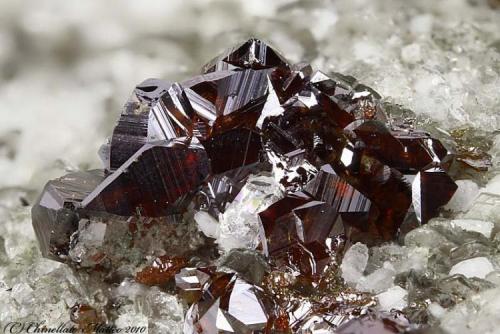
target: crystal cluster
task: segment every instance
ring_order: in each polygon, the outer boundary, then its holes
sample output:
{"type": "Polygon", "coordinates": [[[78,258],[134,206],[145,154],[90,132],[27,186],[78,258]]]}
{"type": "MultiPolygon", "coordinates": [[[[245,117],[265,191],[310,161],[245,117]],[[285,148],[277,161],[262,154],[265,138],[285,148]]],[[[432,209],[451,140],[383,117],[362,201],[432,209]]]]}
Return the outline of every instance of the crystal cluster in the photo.
{"type": "Polygon", "coordinates": [[[191,305],[186,316],[185,333],[255,333],[318,332],[335,328],[342,334],[372,326],[396,334],[410,325],[393,314],[374,314],[370,308],[374,302],[369,296],[346,287],[337,275],[339,258],[352,243],[359,242],[372,245],[402,237],[409,231],[435,217],[456,191],[457,185],[447,172],[461,156],[449,153],[440,141],[402,121],[395,115],[386,111],[376,92],[352,78],[338,74],[327,75],[304,63],[291,64],[274,49],[258,39],[250,39],[217,57],[204,66],[201,74],[185,81],[171,84],[157,79],[149,79],[137,86],[125,106],[111,137],[100,150],[105,169],[70,174],[48,183],[33,210],[33,224],[44,256],[95,274],[112,283],[131,276],[138,283],[166,288],[175,282],[180,295],[191,305]],[[217,236],[232,217],[256,221],[255,242],[239,243],[241,235],[223,243],[217,236]],[[217,239],[222,250],[244,247],[256,253],[227,253],[225,266],[212,239],[217,239]],[[248,196],[248,184],[262,188],[259,200],[248,196]],[[279,191],[265,191],[272,183],[264,181],[271,176],[279,186],[279,191]],[[231,211],[234,202],[250,206],[240,212],[231,211]],[[246,266],[227,258],[232,255],[240,258],[246,266]],[[244,275],[259,269],[262,275],[244,275]]]}

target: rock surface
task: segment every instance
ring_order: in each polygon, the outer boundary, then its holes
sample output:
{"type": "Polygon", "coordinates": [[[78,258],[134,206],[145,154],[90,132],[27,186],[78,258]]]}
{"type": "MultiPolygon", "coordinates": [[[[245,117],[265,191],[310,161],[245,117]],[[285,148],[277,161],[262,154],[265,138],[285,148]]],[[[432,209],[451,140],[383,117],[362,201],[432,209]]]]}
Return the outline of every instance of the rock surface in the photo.
{"type": "MultiPolygon", "coordinates": [[[[354,286],[365,287],[367,277],[390,277],[390,285],[381,294],[397,286],[409,292],[406,313],[413,321],[428,322],[448,333],[494,333],[499,325],[497,280],[494,275],[500,270],[496,253],[500,223],[500,192],[498,178],[488,181],[500,171],[500,141],[492,133],[500,128],[498,108],[500,84],[500,13],[492,9],[494,1],[422,1],[409,3],[392,0],[375,1],[295,2],[286,0],[272,1],[192,1],[153,1],[147,6],[130,0],[126,3],[91,1],[74,5],[46,0],[34,3],[26,1],[0,3],[0,117],[0,217],[0,293],[4,302],[0,307],[0,322],[24,319],[35,313],[54,324],[70,320],[70,310],[76,303],[89,303],[98,308],[109,302],[91,280],[84,285],[67,267],[41,258],[30,223],[29,209],[22,206],[34,203],[36,190],[41,189],[46,180],[58,177],[66,172],[99,166],[95,152],[108,134],[120,108],[134,84],[149,76],[179,80],[195,73],[205,57],[249,35],[261,36],[279,46],[293,61],[308,60],[315,67],[352,75],[382,94],[385,102],[405,106],[394,108],[394,113],[409,116],[452,148],[457,142],[454,129],[465,128],[482,136],[465,139],[472,146],[463,160],[481,166],[484,151],[493,156],[489,173],[458,175],[459,194],[450,204],[447,219],[435,221],[410,233],[401,244],[378,250],[371,247],[359,283],[353,275],[349,279],[354,286]],[[483,280],[449,275],[452,266],[474,258],[486,258],[494,270],[483,280]],[[454,223],[457,219],[492,223],[494,228],[465,228],[463,223],[454,223]],[[116,15],[117,6],[124,10],[122,14],[116,15]],[[402,261],[408,255],[413,261],[402,261]]],[[[107,315],[118,325],[148,323],[150,332],[182,333],[184,309],[171,294],[135,284],[125,284],[114,296],[119,305],[118,314],[107,315]]],[[[90,226],[88,237],[79,238],[83,251],[95,247],[97,229],[90,226]]],[[[208,235],[220,233],[205,225],[208,235]]]]}

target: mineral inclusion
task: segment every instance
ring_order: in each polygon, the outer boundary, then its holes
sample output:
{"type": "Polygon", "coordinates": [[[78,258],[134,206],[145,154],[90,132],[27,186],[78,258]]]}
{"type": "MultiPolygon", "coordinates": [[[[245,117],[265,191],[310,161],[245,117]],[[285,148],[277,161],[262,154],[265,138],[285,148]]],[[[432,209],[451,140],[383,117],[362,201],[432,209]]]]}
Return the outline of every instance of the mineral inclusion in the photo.
{"type": "Polygon", "coordinates": [[[131,275],[136,282],[175,290],[188,304],[184,333],[325,333],[334,328],[340,333],[399,333],[411,327],[402,315],[377,313],[372,308],[374,299],[346,287],[336,273],[340,257],[350,245],[359,241],[371,245],[393,240],[439,214],[440,207],[449,201],[458,187],[447,172],[456,158],[436,139],[386,114],[378,93],[349,77],[315,71],[306,63],[292,64],[261,40],[251,39],[217,57],[204,66],[201,74],[183,82],[171,84],[158,79],[149,79],[137,86],[126,104],[110,139],[100,150],[105,169],[76,172],[48,182],[32,212],[33,225],[44,256],[93,273],[108,282],[117,282],[131,275]],[[263,173],[274,176],[279,182],[283,196],[256,214],[259,226],[257,253],[233,252],[225,267],[221,265],[220,255],[212,239],[191,231],[187,222],[195,212],[204,212],[216,222],[238,195],[250,176],[263,173]]]}

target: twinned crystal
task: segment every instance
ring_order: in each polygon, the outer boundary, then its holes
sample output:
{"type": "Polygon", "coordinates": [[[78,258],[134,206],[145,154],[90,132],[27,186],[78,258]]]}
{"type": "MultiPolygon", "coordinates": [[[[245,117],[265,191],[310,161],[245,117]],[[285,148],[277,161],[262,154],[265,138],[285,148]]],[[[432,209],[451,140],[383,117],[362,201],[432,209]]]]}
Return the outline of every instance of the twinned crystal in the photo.
{"type": "MultiPolygon", "coordinates": [[[[400,333],[410,324],[370,310],[374,303],[370,297],[347,288],[338,274],[339,258],[353,244],[359,241],[372,245],[393,240],[438,215],[458,187],[447,172],[455,159],[439,140],[410,126],[402,126],[386,115],[379,94],[350,77],[335,73],[314,72],[308,63],[291,64],[279,52],[260,40],[250,39],[217,57],[204,67],[201,74],[180,83],[170,83],[151,78],[137,86],[124,108],[111,137],[101,150],[104,170],[72,173],[48,183],[33,210],[33,223],[43,255],[78,268],[96,272],[109,282],[130,277],[139,283],[175,290],[190,306],[184,326],[184,333],[326,333],[337,328],[339,333],[361,332],[400,333]],[[228,252],[222,261],[219,251],[228,252]]],[[[362,274],[362,269],[346,271],[345,278],[362,274]]]]}

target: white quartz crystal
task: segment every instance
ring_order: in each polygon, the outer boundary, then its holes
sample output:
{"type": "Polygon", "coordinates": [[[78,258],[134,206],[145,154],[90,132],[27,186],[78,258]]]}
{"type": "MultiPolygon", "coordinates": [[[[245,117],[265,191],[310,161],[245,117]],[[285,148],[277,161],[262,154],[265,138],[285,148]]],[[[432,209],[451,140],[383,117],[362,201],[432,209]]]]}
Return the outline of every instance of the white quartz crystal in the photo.
{"type": "MultiPolygon", "coordinates": [[[[424,247],[414,247],[402,246],[392,243],[391,244],[387,244],[377,247],[372,247],[372,256],[369,262],[374,262],[376,257],[388,260],[382,262],[382,266],[386,266],[390,265],[393,270],[397,273],[407,272],[411,270],[418,272],[425,270],[427,267],[429,253],[429,249],[424,247]]],[[[380,265],[380,262],[374,265],[380,265]]]]}
{"type": "Polygon", "coordinates": [[[344,256],[341,265],[342,277],[347,283],[354,284],[359,281],[359,279],[363,277],[363,273],[367,264],[369,256],[367,246],[361,243],[357,243],[350,247],[344,256]]]}
{"type": "MultiPolygon", "coordinates": [[[[463,218],[483,220],[494,222],[500,222],[500,210],[497,209],[500,207],[500,195],[482,191],[473,202],[468,212],[463,215],[463,218]]],[[[500,224],[496,223],[497,227],[500,224]]]]}
{"type": "Polygon", "coordinates": [[[472,277],[485,278],[488,274],[494,270],[492,263],[488,259],[484,257],[478,257],[462,261],[454,265],[451,269],[449,275],[461,274],[467,277],[472,277]]]}
{"type": "Polygon", "coordinates": [[[461,228],[468,231],[472,231],[480,233],[484,235],[485,237],[490,238],[493,227],[494,229],[494,224],[491,222],[479,220],[467,219],[456,219],[454,220],[450,223],[461,228]]]}
{"type": "Polygon", "coordinates": [[[498,175],[491,179],[486,186],[484,191],[491,194],[500,195],[500,175],[498,175]]]}
{"type": "Polygon", "coordinates": [[[376,297],[378,301],[378,305],[381,310],[386,311],[391,311],[392,309],[401,310],[408,305],[407,299],[408,291],[398,286],[394,286],[381,293],[379,293],[376,297]]]}
{"type": "Polygon", "coordinates": [[[149,333],[166,333],[181,334],[184,310],[181,304],[176,297],[162,291],[157,287],[148,287],[129,281],[125,281],[112,292],[115,298],[125,299],[127,302],[118,308],[120,315],[115,321],[114,325],[119,328],[124,328],[128,326],[146,327],[149,333]]]}
{"type": "Polygon", "coordinates": [[[356,286],[357,290],[375,293],[379,293],[393,286],[395,272],[392,267],[391,269],[390,264],[388,266],[375,270],[374,272],[366,276],[361,277],[358,282],[356,286]]]}
{"type": "Polygon", "coordinates": [[[219,222],[208,213],[203,211],[195,212],[194,218],[200,231],[202,231],[205,236],[216,239],[219,235],[220,231],[219,230],[219,222]]]}
{"type": "Polygon", "coordinates": [[[444,208],[456,212],[464,212],[468,210],[479,193],[479,189],[478,185],[474,182],[470,180],[459,180],[455,182],[457,183],[458,188],[454,195],[448,203],[444,208]]]}
{"type": "Polygon", "coordinates": [[[500,288],[488,290],[470,297],[465,301],[456,306],[444,315],[441,319],[441,328],[448,334],[453,334],[457,333],[464,334],[473,334],[478,333],[495,334],[499,332],[500,324],[500,317],[497,316],[500,314],[500,288]]]}
{"type": "Polygon", "coordinates": [[[277,201],[283,196],[279,185],[272,176],[262,175],[255,176],[250,176],[245,185],[238,194],[234,201],[228,205],[225,212],[219,216],[219,227],[220,233],[217,242],[222,250],[228,251],[234,248],[253,248],[257,247],[260,224],[258,217],[258,212],[265,210],[268,206],[277,201]]]}
{"type": "Polygon", "coordinates": [[[500,286],[500,271],[498,270],[496,270],[491,272],[485,276],[485,279],[493,283],[497,286],[500,286]]]}

